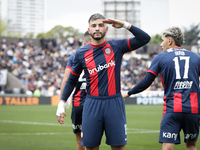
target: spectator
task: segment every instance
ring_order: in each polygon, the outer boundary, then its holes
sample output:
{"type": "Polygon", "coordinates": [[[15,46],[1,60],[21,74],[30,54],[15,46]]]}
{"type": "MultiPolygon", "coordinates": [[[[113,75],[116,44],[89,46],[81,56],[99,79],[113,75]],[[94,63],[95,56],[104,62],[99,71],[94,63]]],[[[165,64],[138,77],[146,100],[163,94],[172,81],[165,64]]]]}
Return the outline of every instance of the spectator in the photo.
{"type": "MultiPolygon", "coordinates": [[[[1,69],[6,69],[20,79],[24,85],[28,85],[30,94],[30,91],[34,92],[35,88],[39,88],[41,87],[44,96],[49,96],[47,91],[48,87],[47,83],[48,79],[53,79],[50,85],[55,85],[55,91],[57,91],[56,95],[59,95],[61,80],[64,75],[64,68],[67,64],[69,56],[75,52],[77,48],[73,47],[73,43],[70,47],[66,40],[61,43],[61,38],[60,41],[60,47],[55,47],[51,46],[51,51],[46,48],[45,45],[47,40],[43,37],[40,41],[41,47],[34,45],[32,41],[27,41],[28,44],[24,44],[22,39],[19,39],[19,42],[14,41],[12,42],[7,42],[4,39],[3,42],[0,42],[0,65],[1,69]],[[48,72],[53,72],[56,68],[57,77],[48,72]],[[9,56],[6,54],[9,53],[9,56]],[[45,92],[48,94],[44,94],[45,92]]],[[[139,57],[135,57],[132,53],[128,53],[128,58],[124,58],[122,62],[121,71],[122,90],[129,90],[133,86],[137,84],[144,76],[151,61],[153,56],[149,58],[144,59],[139,57]],[[131,79],[131,76],[134,76],[134,79],[131,79]]],[[[154,87],[158,90],[163,90],[160,78],[154,81],[155,86],[154,87]]],[[[52,43],[52,39],[50,42],[52,43]]],[[[143,54],[136,54],[139,55],[143,54]]],[[[59,42],[56,43],[59,44],[59,42]]]]}

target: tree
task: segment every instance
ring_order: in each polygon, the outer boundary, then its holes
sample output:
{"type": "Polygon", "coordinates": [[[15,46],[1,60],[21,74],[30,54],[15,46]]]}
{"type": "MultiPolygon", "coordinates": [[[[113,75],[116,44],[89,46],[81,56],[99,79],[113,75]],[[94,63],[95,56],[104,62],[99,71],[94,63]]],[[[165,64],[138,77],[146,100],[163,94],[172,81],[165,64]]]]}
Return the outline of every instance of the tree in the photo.
{"type": "Polygon", "coordinates": [[[150,42],[152,44],[160,44],[162,41],[162,36],[158,34],[157,34],[153,36],[152,35],[150,42]]]}
{"type": "Polygon", "coordinates": [[[59,37],[63,39],[66,39],[71,36],[73,37],[75,37],[73,36],[82,37],[82,33],[80,33],[78,29],[74,29],[74,28],[70,26],[68,27],[64,27],[60,25],[58,25],[56,26],[49,31],[45,33],[41,33],[37,35],[37,38],[42,38],[42,37],[46,38],[53,37],[59,37]]]}
{"type": "Polygon", "coordinates": [[[200,23],[196,25],[192,24],[194,25],[191,25],[189,29],[185,28],[184,29],[185,43],[183,44],[188,45],[197,45],[198,40],[200,40],[200,27],[199,29],[200,24],[200,23]]]}
{"type": "Polygon", "coordinates": [[[1,16],[0,18],[0,36],[5,36],[4,32],[6,31],[7,27],[1,19],[1,16]]]}
{"type": "Polygon", "coordinates": [[[24,35],[24,38],[33,38],[34,37],[34,33],[26,33],[28,34],[24,35]]]}

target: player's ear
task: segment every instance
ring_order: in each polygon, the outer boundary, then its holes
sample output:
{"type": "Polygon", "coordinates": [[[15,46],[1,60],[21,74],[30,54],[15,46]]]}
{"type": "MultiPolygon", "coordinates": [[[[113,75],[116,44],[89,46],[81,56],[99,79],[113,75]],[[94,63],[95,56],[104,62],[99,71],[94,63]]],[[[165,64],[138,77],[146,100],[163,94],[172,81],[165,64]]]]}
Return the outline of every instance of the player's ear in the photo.
{"type": "Polygon", "coordinates": [[[106,34],[108,31],[108,26],[106,24],[106,34]]]}
{"type": "Polygon", "coordinates": [[[168,45],[172,45],[173,39],[174,38],[170,37],[168,39],[168,45]]]}
{"type": "Polygon", "coordinates": [[[83,40],[84,45],[86,45],[88,44],[84,41],[83,40]]]}
{"type": "Polygon", "coordinates": [[[88,27],[88,32],[90,35],[90,29],[88,27]]]}

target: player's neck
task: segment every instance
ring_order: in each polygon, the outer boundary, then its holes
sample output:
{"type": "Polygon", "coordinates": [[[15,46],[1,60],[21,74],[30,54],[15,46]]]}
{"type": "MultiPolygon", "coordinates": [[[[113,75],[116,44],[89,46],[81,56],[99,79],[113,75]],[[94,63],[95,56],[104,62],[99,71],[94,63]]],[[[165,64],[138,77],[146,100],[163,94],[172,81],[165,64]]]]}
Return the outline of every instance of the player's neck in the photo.
{"type": "Polygon", "coordinates": [[[105,42],[105,38],[99,39],[101,40],[96,40],[92,38],[91,40],[91,44],[94,45],[100,45],[105,42]]]}
{"type": "Polygon", "coordinates": [[[168,48],[168,49],[176,47],[179,47],[174,44],[171,44],[168,48]]]}

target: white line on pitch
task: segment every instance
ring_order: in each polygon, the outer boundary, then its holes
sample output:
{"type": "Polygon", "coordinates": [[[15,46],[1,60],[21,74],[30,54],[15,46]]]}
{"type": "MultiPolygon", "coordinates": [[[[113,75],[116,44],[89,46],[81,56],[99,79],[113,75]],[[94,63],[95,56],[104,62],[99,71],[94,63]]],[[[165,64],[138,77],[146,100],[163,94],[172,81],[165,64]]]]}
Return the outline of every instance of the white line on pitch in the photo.
{"type": "Polygon", "coordinates": [[[71,132],[62,132],[64,133],[56,132],[48,132],[50,133],[46,132],[48,133],[0,133],[0,137],[2,135],[55,135],[68,134],[74,134],[71,132]]]}
{"type": "Polygon", "coordinates": [[[139,131],[132,132],[128,132],[126,133],[131,134],[142,133],[140,134],[147,133],[159,133],[161,131],[157,130],[141,130],[139,131]]]}
{"type": "MultiPolygon", "coordinates": [[[[0,136],[7,136],[5,135],[10,136],[10,135],[13,136],[30,135],[62,135],[73,134],[75,133],[69,132],[62,132],[64,133],[58,132],[45,132],[47,133],[41,132],[42,133],[37,132],[39,133],[0,133],[0,136]]],[[[160,131],[155,131],[157,130],[153,131],[140,131],[132,132],[128,132],[128,134],[141,133],[139,134],[150,133],[157,133],[160,131]]]]}
{"type": "MultiPolygon", "coordinates": [[[[39,125],[54,126],[61,126],[72,127],[72,125],[66,124],[61,125],[58,123],[50,123],[34,122],[20,121],[6,120],[0,120],[0,122],[7,123],[25,124],[35,125],[39,125]]],[[[131,128],[127,128],[128,131],[132,130],[132,132],[128,132],[129,134],[140,133],[157,133],[160,131],[158,130],[153,130],[141,129],[131,128]]],[[[31,134],[38,135],[53,134],[51,135],[56,134],[67,134],[65,133],[11,133],[10,134],[11,135],[19,135],[21,134],[26,135],[31,134]]],[[[0,135],[7,134],[9,133],[0,133],[0,135]]]]}
{"type": "Polygon", "coordinates": [[[58,123],[49,123],[35,122],[20,121],[6,120],[0,120],[0,122],[9,123],[25,124],[36,125],[40,125],[55,126],[63,126],[72,127],[72,125],[66,124],[61,125],[58,123]]]}

